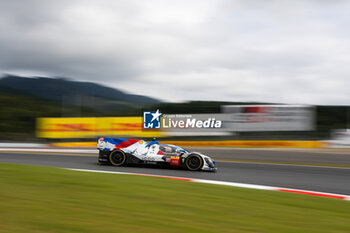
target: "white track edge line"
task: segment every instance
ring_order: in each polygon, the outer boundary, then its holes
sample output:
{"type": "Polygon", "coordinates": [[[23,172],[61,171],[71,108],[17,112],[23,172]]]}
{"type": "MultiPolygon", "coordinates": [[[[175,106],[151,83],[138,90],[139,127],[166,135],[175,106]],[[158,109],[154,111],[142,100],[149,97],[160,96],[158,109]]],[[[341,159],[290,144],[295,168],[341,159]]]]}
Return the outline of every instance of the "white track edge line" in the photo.
{"type": "Polygon", "coordinates": [[[330,166],[324,165],[326,166],[315,165],[297,164],[279,163],[260,162],[254,162],[236,161],[226,161],[214,160],[217,162],[233,163],[244,164],[250,164],[267,165],[284,166],[293,166],[308,167],[323,168],[327,168],[344,169],[350,169],[350,167],[342,167],[330,166]]]}
{"type": "Polygon", "coordinates": [[[187,178],[185,177],[167,176],[140,173],[124,172],[109,171],[97,170],[83,169],[67,168],[63,168],[65,169],[74,171],[91,172],[97,173],[118,174],[132,175],[141,176],[156,177],[161,178],[176,179],[180,179],[187,180],[191,182],[211,184],[221,185],[228,186],[246,188],[263,190],[276,191],[281,191],[280,189],[286,190],[289,191],[302,192],[306,192],[310,195],[314,194],[315,195],[328,195],[342,197],[338,199],[340,199],[348,201],[350,201],[350,197],[349,195],[339,194],[324,192],[313,191],[300,189],[296,189],[280,187],[268,186],[264,185],[260,185],[241,183],[224,181],[208,180],[203,179],[187,178]]]}
{"type": "Polygon", "coordinates": [[[96,151],[87,149],[49,149],[38,148],[36,149],[31,149],[13,148],[0,148],[0,153],[1,151],[6,152],[44,152],[61,153],[96,153],[97,156],[98,152],[96,148],[96,151]]]}

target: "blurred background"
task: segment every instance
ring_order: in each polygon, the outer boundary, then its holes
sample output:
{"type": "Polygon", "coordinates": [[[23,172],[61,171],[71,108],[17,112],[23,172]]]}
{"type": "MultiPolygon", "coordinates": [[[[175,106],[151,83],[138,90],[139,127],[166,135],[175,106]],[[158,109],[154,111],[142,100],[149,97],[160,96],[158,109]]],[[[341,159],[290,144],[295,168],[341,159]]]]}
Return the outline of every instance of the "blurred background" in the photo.
{"type": "Polygon", "coordinates": [[[31,0],[25,2],[1,1],[0,46],[0,141],[34,141],[41,142],[64,141],[90,141],[99,135],[122,137],[160,137],[178,140],[328,140],[347,131],[350,123],[349,90],[348,92],[350,70],[348,65],[350,50],[347,29],[349,1],[267,1],[263,3],[254,0],[244,1],[181,1],[173,2],[153,0],[149,2],[129,1],[69,1],[51,2],[31,0]],[[157,110],[165,114],[203,114],[225,116],[224,130],[179,133],[174,131],[142,131],[142,112],[157,110]]]}
{"type": "Polygon", "coordinates": [[[93,82],[82,82],[59,78],[35,77],[23,77],[11,75],[7,75],[0,79],[1,129],[1,141],[37,141],[42,142],[65,141],[92,141],[99,135],[121,137],[139,137],[147,139],[154,137],[161,137],[165,139],[186,140],[327,140],[345,130],[350,122],[350,107],[333,105],[296,105],[276,103],[203,101],[167,102],[144,96],[131,94],[93,82]],[[188,114],[197,119],[203,119],[214,118],[223,120],[223,129],[177,129],[144,130],[142,116],[144,111],[153,111],[157,109],[164,114],[188,114]]]}

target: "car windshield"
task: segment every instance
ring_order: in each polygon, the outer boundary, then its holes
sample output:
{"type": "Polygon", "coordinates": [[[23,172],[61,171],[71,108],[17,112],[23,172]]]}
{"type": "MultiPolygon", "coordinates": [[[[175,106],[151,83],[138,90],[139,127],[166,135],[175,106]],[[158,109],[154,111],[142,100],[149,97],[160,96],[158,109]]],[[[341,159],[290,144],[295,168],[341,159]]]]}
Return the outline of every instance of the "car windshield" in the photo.
{"type": "Polygon", "coordinates": [[[164,144],[160,144],[159,147],[162,152],[169,154],[175,154],[186,153],[188,152],[184,149],[180,147],[173,145],[164,144]]]}

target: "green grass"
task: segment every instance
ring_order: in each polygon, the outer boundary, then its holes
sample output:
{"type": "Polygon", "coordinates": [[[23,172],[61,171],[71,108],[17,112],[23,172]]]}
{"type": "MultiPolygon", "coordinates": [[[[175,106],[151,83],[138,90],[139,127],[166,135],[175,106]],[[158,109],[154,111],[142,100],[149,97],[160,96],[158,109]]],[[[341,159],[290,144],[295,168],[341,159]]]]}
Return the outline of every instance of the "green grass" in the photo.
{"type": "Polygon", "coordinates": [[[223,232],[344,232],[350,232],[350,202],[325,198],[278,192],[247,189],[196,183],[158,178],[123,175],[80,172],[53,168],[22,165],[0,164],[0,232],[120,232],[223,232]]]}

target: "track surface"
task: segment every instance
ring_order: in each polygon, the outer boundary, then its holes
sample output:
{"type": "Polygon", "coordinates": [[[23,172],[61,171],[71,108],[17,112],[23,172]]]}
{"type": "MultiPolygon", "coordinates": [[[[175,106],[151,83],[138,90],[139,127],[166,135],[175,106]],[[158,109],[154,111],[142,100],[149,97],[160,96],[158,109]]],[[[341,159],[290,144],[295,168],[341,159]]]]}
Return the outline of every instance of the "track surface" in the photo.
{"type": "Polygon", "coordinates": [[[172,168],[160,168],[149,166],[116,167],[105,165],[99,165],[97,162],[97,157],[93,156],[62,155],[48,154],[38,154],[12,153],[0,152],[0,162],[7,163],[13,163],[39,165],[66,168],[93,169],[97,170],[116,171],[148,174],[194,178],[235,182],[254,184],[275,186],[288,188],[303,189],[324,192],[336,193],[350,195],[350,168],[344,168],[316,167],[306,166],[296,166],[284,165],[247,163],[225,162],[217,162],[218,172],[214,173],[208,172],[194,172],[172,168]]]}
{"type": "Polygon", "coordinates": [[[244,148],[239,149],[237,148],[233,148],[223,147],[219,148],[201,147],[188,147],[189,151],[197,151],[202,152],[207,155],[215,159],[237,160],[252,161],[256,161],[288,163],[320,164],[327,165],[343,165],[350,166],[350,151],[347,149],[316,149],[312,148],[308,149],[276,148],[261,148],[257,149],[251,148],[250,149],[244,148]]]}

